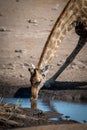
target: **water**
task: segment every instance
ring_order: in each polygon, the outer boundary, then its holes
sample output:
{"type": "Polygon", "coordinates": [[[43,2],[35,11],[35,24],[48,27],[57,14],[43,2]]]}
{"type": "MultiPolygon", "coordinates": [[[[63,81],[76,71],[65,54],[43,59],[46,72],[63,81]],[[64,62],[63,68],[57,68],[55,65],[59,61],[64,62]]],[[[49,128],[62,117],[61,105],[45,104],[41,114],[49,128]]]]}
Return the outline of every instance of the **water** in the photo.
{"type": "Polygon", "coordinates": [[[64,113],[63,118],[72,119],[82,123],[86,121],[87,121],[87,102],[86,104],[76,103],[67,102],[61,101],[53,101],[51,102],[56,112],[63,113],[63,115],[64,113]]]}
{"type": "MultiPolygon", "coordinates": [[[[31,108],[31,106],[30,99],[28,98],[3,98],[3,102],[6,103],[10,103],[18,105],[19,107],[26,108],[31,108]]],[[[38,109],[42,110],[43,111],[49,111],[50,110],[48,106],[44,105],[44,104],[41,99],[38,99],[37,103],[38,105],[38,109]]]]}
{"type": "MultiPolygon", "coordinates": [[[[41,100],[43,99],[38,99],[37,103],[38,105],[38,109],[45,111],[55,111],[55,112],[63,114],[62,118],[65,119],[69,120],[70,119],[75,120],[81,123],[87,123],[87,103],[76,103],[61,101],[56,100],[46,101],[41,100]]],[[[3,98],[3,102],[8,103],[16,104],[17,105],[23,108],[30,108],[31,106],[31,104],[29,98],[3,98]]],[[[51,119],[50,117],[50,120],[58,120],[56,117],[54,118],[51,119]]]]}

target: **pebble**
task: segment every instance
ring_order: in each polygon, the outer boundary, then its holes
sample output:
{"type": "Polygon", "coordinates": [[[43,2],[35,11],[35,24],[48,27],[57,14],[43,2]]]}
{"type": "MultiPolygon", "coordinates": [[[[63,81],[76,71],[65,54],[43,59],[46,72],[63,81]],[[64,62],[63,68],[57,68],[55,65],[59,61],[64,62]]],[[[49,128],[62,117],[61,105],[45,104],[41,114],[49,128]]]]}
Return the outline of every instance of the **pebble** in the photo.
{"type": "Polygon", "coordinates": [[[31,19],[26,20],[29,22],[27,23],[32,23],[36,25],[37,24],[37,20],[36,19],[32,20],[34,19],[31,20],[31,19]]]}
{"type": "Polygon", "coordinates": [[[0,12],[0,16],[4,16],[1,14],[0,12]]]}
{"type": "Polygon", "coordinates": [[[13,65],[14,64],[10,63],[8,65],[13,67],[13,65]]]}
{"type": "Polygon", "coordinates": [[[61,63],[57,63],[57,66],[61,66],[61,63]]]}
{"type": "Polygon", "coordinates": [[[11,30],[9,29],[3,28],[5,27],[0,27],[0,32],[11,32],[11,30]]]}
{"type": "Polygon", "coordinates": [[[30,58],[35,58],[32,56],[30,56],[30,58]]]}
{"type": "Polygon", "coordinates": [[[20,77],[23,78],[25,76],[22,74],[20,74],[20,77]]]}
{"type": "Polygon", "coordinates": [[[21,58],[21,56],[19,55],[16,57],[21,58]]]}
{"type": "Polygon", "coordinates": [[[14,70],[14,68],[10,67],[6,68],[9,70],[10,68],[10,70],[14,70]]]}
{"type": "Polygon", "coordinates": [[[10,63],[6,66],[8,66],[8,69],[12,69],[13,70],[14,69],[14,65],[11,63],[10,63]]]}
{"type": "Polygon", "coordinates": [[[0,31],[2,32],[6,31],[6,29],[2,27],[0,27],[0,31]]]}
{"type": "Polygon", "coordinates": [[[16,53],[22,53],[22,50],[20,48],[19,50],[15,50],[16,53]]]}
{"type": "Polygon", "coordinates": [[[70,118],[70,116],[65,116],[66,120],[69,120],[70,118]]]}
{"type": "Polygon", "coordinates": [[[86,65],[83,63],[79,61],[75,61],[71,63],[70,66],[71,68],[80,69],[86,69],[86,65]]]}
{"type": "Polygon", "coordinates": [[[24,66],[29,66],[29,64],[28,63],[24,63],[24,66]]]}

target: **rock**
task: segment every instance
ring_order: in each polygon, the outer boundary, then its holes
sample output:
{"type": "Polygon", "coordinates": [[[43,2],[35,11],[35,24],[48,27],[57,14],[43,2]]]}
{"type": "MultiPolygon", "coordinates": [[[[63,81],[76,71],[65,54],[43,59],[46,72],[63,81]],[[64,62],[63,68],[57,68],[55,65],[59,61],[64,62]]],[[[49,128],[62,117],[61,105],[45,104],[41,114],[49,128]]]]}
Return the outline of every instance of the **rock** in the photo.
{"type": "Polygon", "coordinates": [[[29,66],[29,64],[28,63],[24,63],[24,66],[29,66]]]}
{"type": "Polygon", "coordinates": [[[61,66],[61,63],[57,63],[57,66],[61,66]]]}
{"type": "Polygon", "coordinates": [[[23,78],[25,76],[22,74],[20,74],[20,77],[23,78]]]}
{"type": "Polygon", "coordinates": [[[3,16],[1,12],[0,15],[1,16],[3,16]]]}
{"type": "Polygon", "coordinates": [[[0,27],[0,31],[2,32],[6,31],[6,29],[2,27],[0,27]]]}
{"type": "Polygon", "coordinates": [[[75,61],[70,64],[70,68],[81,69],[86,69],[86,67],[87,69],[86,64],[85,64],[80,61],[75,61]]]}
{"type": "Polygon", "coordinates": [[[37,25],[37,20],[35,19],[28,19],[28,21],[27,19],[28,23],[34,23],[32,24],[37,25]]]}
{"type": "Polygon", "coordinates": [[[35,58],[32,56],[30,56],[30,58],[35,58]]]}
{"type": "Polygon", "coordinates": [[[69,120],[70,118],[71,117],[67,115],[65,116],[66,120],[69,120]]]}
{"type": "Polygon", "coordinates": [[[22,53],[23,52],[20,48],[19,50],[15,50],[16,53],[22,53]]]}
{"type": "Polygon", "coordinates": [[[19,55],[16,57],[21,58],[21,56],[19,55]]]}
{"type": "Polygon", "coordinates": [[[55,20],[52,19],[49,21],[53,22],[55,20]]]}
{"type": "Polygon", "coordinates": [[[6,32],[4,31],[9,32],[12,30],[8,29],[4,28],[5,27],[0,27],[0,31],[2,32],[6,32]]]}

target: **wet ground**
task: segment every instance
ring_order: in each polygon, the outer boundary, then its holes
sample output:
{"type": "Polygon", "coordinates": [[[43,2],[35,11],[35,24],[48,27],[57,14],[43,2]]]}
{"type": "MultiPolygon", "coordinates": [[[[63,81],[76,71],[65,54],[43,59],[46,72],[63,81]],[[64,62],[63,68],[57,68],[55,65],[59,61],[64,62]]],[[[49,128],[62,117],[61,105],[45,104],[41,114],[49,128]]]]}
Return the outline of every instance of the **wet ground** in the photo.
{"type": "Polygon", "coordinates": [[[69,124],[78,123],[78,124],[80,123],[71,119],[68,120],[67,118],[65,119],[63,119],[61,118],[62,114],[54,112],[55,111],[47,111],[45,112],[37,109],[23,108],[19,108],[16,104],[16,106],[9,104],[1,104],[0,102],[0,129],[5,129],[3,130],[7,129],[8,130],[14,128],[18,128],[22,127],[20,128],[26,127],[37,126],[55,124],[55,125],[62,124],[69,124]],[[55,117],[56,115],[56,118],[60,119],[58,120],[52,120],[50,119],[55,117]]]}

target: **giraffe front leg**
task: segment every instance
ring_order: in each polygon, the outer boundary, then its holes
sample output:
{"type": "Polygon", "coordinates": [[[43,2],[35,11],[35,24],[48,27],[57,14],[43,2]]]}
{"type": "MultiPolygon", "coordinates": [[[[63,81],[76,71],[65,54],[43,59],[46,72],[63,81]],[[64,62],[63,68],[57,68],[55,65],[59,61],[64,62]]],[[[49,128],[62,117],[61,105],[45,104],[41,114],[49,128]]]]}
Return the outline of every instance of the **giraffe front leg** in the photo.
{"type": "Polygon", "coordinates": [[[78,43],[76,47],[66,60],[65,62],[60,68],[50,79],[51,80],[56,80],[57,78],[65,69],[75,58],[79,52],[85,44],[87,40],[87,38],[80,37],[78,43]]]}
{"type": "Polygon", "coordinates": [[[65,69],[75,58],[80,51],[86,43],[87,41],[87,31],[82,23],[79,23],[78,26],[76,26],[75,30],[76,32],[80,37],[77,45],[73,51],[66,60],[65,62],[60,68],[49,80],[49,81],[52,80],[56,80],[57,78],[65,69]]]}
{"type": "Polygon", "coordinates": [[[37,109],[37,104],[38,92],[39,92],[37,88],[35,87],[31,87],[31,96],[30,100],[31,104],[31,108],[36,109],[37,109]]]}
{"type": "Polygon", "coordinates": [[[33,87],[32,85],[31,90],[31,100],[30,98],[31,101],[36,100],[37,100],[38,96],[38,91],[37,87],[33,87]]]}

